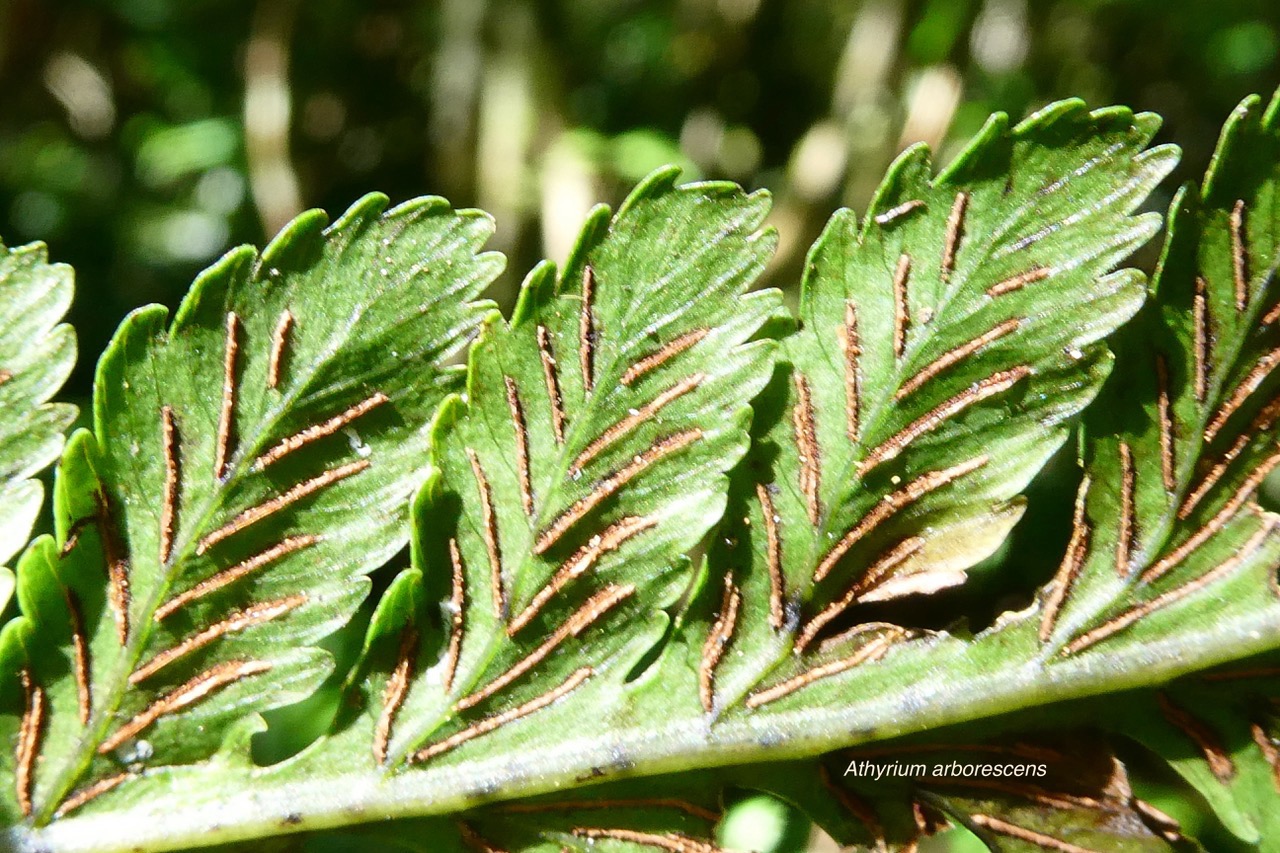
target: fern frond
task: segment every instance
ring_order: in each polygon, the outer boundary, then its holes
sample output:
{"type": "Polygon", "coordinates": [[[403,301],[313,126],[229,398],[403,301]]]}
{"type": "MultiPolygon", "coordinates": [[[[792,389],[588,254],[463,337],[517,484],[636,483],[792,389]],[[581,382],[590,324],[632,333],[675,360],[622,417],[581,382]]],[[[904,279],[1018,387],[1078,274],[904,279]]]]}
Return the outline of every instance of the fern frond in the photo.
{"type": "Polygon", "coordinates": [[[2,757],[10,780],[0,800],[9,822],[47,823],[143,776],[153,767],[199,763],[218,751],[229,726],[310,694],[332,667],[316,642],[345,623],[368,591],[364,575],[404,546],[407,499],[425,471],[431,413],[461,379],[460,370],[440,366],[473,334],[485,308],[470,302],[500,269],[497,256],[475,254],[492,228],[486,216],[455,212],[438,199],[424,199],[386,211],[386,198],[370,195],[330,227],[318,211],[302,215],[260,255],[250,248],[235,249],[199,278],[171,321],[162,307],[141,308],[126,320],[97,367],[93,430],[75,433],[64,452],[55,487],[56,537],[41,537],[24,553],[17,575],[22,614],[0,634],[0,674],[4,679],[0,728],[17,746],[2,757]]]}
{"type": "MultiPolygon", "coordinates": [[[[199,407],[212,439],[182,452],[189,399],[157,394],[174,346],[201,374],[220,376],[247,348],[226,346],[225,311],[198,311],[206,281],[178,317],[198,317],[183,350],[179,324],[159,345],[132,331],[134,319],[104,362],[97,435],[71,440],[58,489],[61,539],[39,543],[26,554],[21,589],[25,618],[5,630],[7,664],[27,691],[9,693],[16,788],[33,782],[33,824],[13,828],[6,839],[22,850],[164,849],[410,818],[439,833],[439,849],[643,843],[614,836],[581,837],[565,824],[500,815],[504,802],[542,796],[549,805],[607,796],[649,776],[651,787],[694,784],[695,804],[732,784],[771,790],[842,825],[843,837],[872,849],[911,842],[946,814],[985,835],[993,848],[1164,850],[1175,829],[1134,800],[1109,754],[1086,767],[1053,761],[1078,782],[1048,785],[1030,800],[1021,793],[909,780],[921,795],[837,819],[829,813],[856,800],[814,770],[815,755],[1022,711],[1049,720],[1045,705],[1130,689],[1157,687],[1178,676],[1276,647],[1280,624],[1271,518],[1249,502],[1270,460],[1273,118],[1259,119],[1252,103],[1226,131],[1222,154],[1200,194],[1183,193],[1154,290],[1155,300],[1115,339],[1120,375],[1104,342],[1139,309],[1148,292],[1138,272],[1112,270],[1154,232],[1158,217],[1134,213],[1175,156],[1167,148],[1148,149],[1156,121],[1119,109],[1056,105],[1013,128],[997,117],[955,164],[935,175],[921,150],[903,155],[864,220],[839,213],[811,254],[796,329],[776,321],[778,294],[749,287],[767,260],[766,200],[725,184],[676,185],[672,170],[656,173],[611,217],[606,209],[592,216],[562,275],[539,266],[527,280],[510,321],[491,314],[469,356],[465,393],[444,399],[429,428],[430,404],[448,391],[450,372],[433,373],[409,428],[376,420],[387,408],[358,369],[369,353],[338,360],[328,418],[302,417],[249,452],[219,384],[199,407]],[[1076,533],[1060,574],[1024,609],[975,634],[869,619],[870,605],[937,595],[964,578],[1003,541],[1022,511],[1021,491],[1086,413],[1076,533]],[[412,566],[394,579],[374,611],[356,667],[338,678],[346,701],[326,737],[268,767],[255,766],[249,739],[262,727],[252,712],[309,691],[327,670],[312,644],[349,614],[361,575],[403,541],[396,522],[412,518],[412,566]],[[231,567],[270,546],[253,533],[353,532],[321,578],[302,582],[300,568],[255,575],[254,596],[191,595],[215,568],[199,561],[243,541],[244,553],[226,553],[231,567]],[[187,455],[234,478],[246,459],[261,465],[229,488],[221,511],[191,519],[187,455]],[[128,599],[111,582],[112,554],[164,553],[166,540],[184,571],[173,591],[165,567],[139,574],[128,599]],[[81,670],[67,589],[90,603],[93,642],[81,670]],[[357,464],[335,432],[355,426],[375,465],[338,480],[319,473],[357,464]],[[275,610],[331,582],[336,605],[311,604],[316,622],[275,610]],[[76,734],[77,671],[89,672],[90,739],[76,734]],[[135,646],[133,628],[155,607],[157,647],[135,646]],[[114,663],[121,600],[130,600],[125,664],[114,663]],[[377,459],[405,460],[391,487],[373,477],[377,459]],[[292,515],[253,510],[302,488],[292,515]],[[79,743],[60,763],[36,760],[41,745],[79,743]],[[104,706],[94,684],[119,684],[120,707],[104,706]],[[99,520],[119,513],[126,552],[99,520]],[[426,478],[405,516],[394,501],[426,478]],[[278,471],[297,471],[268,494],[263,479],[278,471]],[[139,757],[139,747],[164,751],[165,766],[139,757]],[[121,435],[145,442],[137,463],[121,435]]],[[[708,820],[620,814],[612,826],[711,843],[708,820]]],[[[271,341],[279,305],[256,321],[271,341]]],[[[469,242],[458,269],[481,270],[469,242]]],[[[245,363],[269,378],[273,357],[245,363]]]]}
{"type": "Polygon", "coordinates": [[[745,293],[773,251],[774,235],[760,230],[768,199],[725,184],[675,185],[675,171],[657,173],[636,189],[611,220],[605,208],[594,212],[561,278],[546,264],[530,275],[510,323],[491,322],[471,351],[466,401],[445,404],[437,427],[439,476],[429,481],[416,510],[415,562],[428,589],[395,588],[372,627],[370,654],[389,653],[369,689],[371,715],[376,716],[371,753],[380,763],[422,765],[490,751],[527,716],[546,717],[599,699],[602,691],[622,693],[629,671],[665,631],[666,614],[691,581],[680,556],[694,548],[722,514],[729,471],[746,450],[748,404],[772,370],[770,341],[749,342],[780,306],[776,291],[745,293]],[[578,691],[598,698],[560,702],[578,691]],[[444,624],[433,617],[443,599],[444,624]]]}
{"type": "Polygon", "coordinates": [[[1105,657],[1121,645],[1152,646],[1163,637],[1191,649],[1206,635],[1222,633],[1224,625],[1244,626],[1250,614],[1280,608],[1274,569],[1280,557],[1275,515],[1261,509],[1252,496],[1280,459],[1275,449],[1278,415],[1275,366],[1280,363],[1280,312],[1271,283],[1280,247],[1280,211],[1275,202],[1280,175],[1280,98],[1266,112],[1256,97],[1243,103],[1226,125],[1216,157],[1200,190],[1184,189],[1173,204],[1166,247],[1153,286],[1156,298],[1117,344],[1121,369],[1114,374],[1101,404],[1090,411],[1082,451],[1085,473],[1071,547],[1045,599],[1040,636],[1058,658],[1105,657]]]}
{"type": "MultiPolygon", "coordinates": [[[[782,345],[791,368],[757,404],[758,446],[736,481],[728,528],[711,553],[711,571],[741,590],[742,604],[731,634],[718,640],[737,652],[714,665],[714,703],[704,680],[703,703],[706,711],[826,702],[842,691],[840,674],[909,643],[913,633],[883,624],[857,625],[859,605],[939,591],[963,582],[966,570],[995,551],[1022,514],[1019,493],[1069,433],[1070,419],[1094,397],[1109,369],[1111,355],[1100,341],[1137,311],[1144,295],[1138,272],[1110,270],[1156,231],[1158,217],[1130,215],[1175,161],[1169,148],[1146,149],[1159,120],[1117,109],[1090,113],[1079,102],[1063,102],[1011,129],[997,116],[957,161],[935,178],[924,149],[912,149],[895,164],[863,221],[847,211],[837,214],[809,256],[800,309],[801,328],[782,345]],[[831,681],[818,695],[806,688],[831,681]]],[[[724,609],[703,630],[722,624],[724,609]]]]}

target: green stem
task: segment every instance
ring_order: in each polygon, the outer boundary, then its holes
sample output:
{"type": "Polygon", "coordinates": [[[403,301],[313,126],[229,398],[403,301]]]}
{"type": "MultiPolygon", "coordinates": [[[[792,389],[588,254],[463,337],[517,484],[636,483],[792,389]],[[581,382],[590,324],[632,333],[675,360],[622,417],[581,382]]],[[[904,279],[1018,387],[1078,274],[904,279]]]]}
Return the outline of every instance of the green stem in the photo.
{"type": "MultiPolygon", "coordinates": [[[[776,711],[765,708],[729,715],[708,729],[704,718],[671,714],[669,690],[641,691],[638,700],[653,707],[629,710],[630,718],[667,720],[658,728],[635,725],[592,736],[581,727],[558,727],[561,738],[469,762],[406,769],[392,775],[346,768],[334,773],[307,772],[300,766],[255,769],[236,780],[226,766],[213,765],[208,783],[174,785],[174,798],[146,796],[116,807],[65,818],[43,828],[13,827],[0,837],[0,847],[20,853],[100,853],[164,851],[353,825],[378,820],[448,814],[498,800],[511,800],[564,789],[590,775],[593,782],[710,767],[808,757],[823,752],[1059,702],[1161,684],[1182,675],[1275,648],[1280,640],[1280,608],[1266,607],[1208,625],[1190,625],[1157,640],[1116,644],[1071,658],[1049,657],[1034,639],[1034,613],[970,642],[947,640],[904,649],[892,658],[899,666],[867,666],[845,675],[842,693],[850,701],[814,707],[783,699],[776,711]]],[[[331,754],[325,766],[344,768],[331,754]]]]}

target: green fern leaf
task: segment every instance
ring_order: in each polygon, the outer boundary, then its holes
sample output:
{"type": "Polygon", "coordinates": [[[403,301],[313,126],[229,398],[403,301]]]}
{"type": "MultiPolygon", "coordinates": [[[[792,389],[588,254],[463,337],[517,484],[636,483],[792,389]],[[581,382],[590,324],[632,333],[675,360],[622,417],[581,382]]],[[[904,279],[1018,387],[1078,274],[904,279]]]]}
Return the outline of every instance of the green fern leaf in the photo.
{"type": "Polygon", "coordinates": [[[772,366],[770,342],[748,343],[779,307],[777,292],[744,293],[771,255],[774,236],[759,229],[769,202],[726,184],[674,185],[676,171],[657,172],[634,191],[611,221],[605,208],[593,213],[561,279],[545,264],[528,278],[510,324],[493,319],[471,351],[466,402],[446,404],[439,417],[438,476],[427,484],[417,508],[416,573],[391,592],[374,624],[370,653],[393,653],[370,686],[371,714],[377,717],[371,755],[385,764],[451,762],[455,746],[462,756],[489,753],[485,733],[501,721],[515,721],[588,684],[593,698],[558,704],[605,703],[605,692],[621,695],[629,670],[666,629],[663,609],[674,604],[690,581],[680,556],[694,548],[722,514],[728,471],[746,450],[747,403],[765,382],[772,366]],[[440,599],[446,600],[446,625],[429,619],[440,599]],[[420,596],[416,578],[436,579],[420,596]]]}
{"type": "Polygon", "coordinates": [[[907,634],[888,625],[856,626],[857,605],[941,590],[963,582],[966,570],[995,551],[1021,515],[1020,491],[1067,436],[1071,418],[1093,398],[1109,368],[1110,356],[1101,340],[1131,316],[1142,302],[1141,276],[1134,271],[1108,272],[1156,231],[1158,217],[1130,215],[1175,161],[1168,147],[1144,151],[1159,122],[1119,109],[1090,113],[1079,103],[1065,101],[1012,128],[994,118],[956,162],[935,179],[924,149],[911,150],[895,164],[862,223],[847,211],[837,215],[809,256],[800,309],[801,329],[783,343],[791,369],[758,404],[759,444],[735,483],[729,530],[711,554],[712,573],[741,588],[741,614],[702,622],[739,654],[703,664],[702,701],[706,711],[825,701],[842,691],[838,677],[822,695],[799,689],[881,656],[907,634]]]}
{"type": "MultiPolygon", "coordinates": [[[[1280,95],[1265,110],[1259,98],[1246,99],[1227,122],[1213,163],[1200,189],[1185,188],[1172,205],[1168,238],[1154,285],[1156,296],[1118,343],[1120,366],[1090,417],[1082,454],[1086,470],[1079,496],[1074,536],[1058,573],[1045,592],[1039,630],[1047,649],[1061,659],[1104,659],[1127,647],[1157,659],[1230,643],[1218,659],[1239,656],[1242,644],[1274,637],[1280,594],[1275,571],[1280,558],[1275,515],[1256,504],[1253,494],[1280,460],[1276,452],[1277,416],[1275,365],[1280,340],[1274,328],[1280,315],[1271,281],[1280,255],[1280,95]]],[[[1177,682],[1167,691],[1121,702],[1107,725],[1155,749],[1202,794],[1228,828],[1245,841],[1267,845],[1276,832],[1277,754],[1265,703],[1250,693],[1240,696],[1192,678],[1177,682]]]]}
{"type": "Polygon", "coordinates": [[[1275,367],[1280,360],[1275,297],[1270,286],[1280,247],[1280,212],[1276,195],[1280,180],[1280,99],[1264,114],[1256,97],[1243,103],[1226,125],[1217,155],[1200,191],[1183,189],[1171,209],[1168,241],[1153,286],[1157,297],[1117,345],[1122,369],[1113,376],[1102,404],[1091,410],[1081,451],[1085,469],[1073,541],[1045,600],[1040,635],[1060,658],[1105,657],[1124,647],[1154,649],[1164,640],[1172,651],[1197,648],[1210,638],[1256,636],[1258,620],[1274,619],[1280,604],[1274,569],[1280,558],[1280,538],[1273,534],[1277,518],[1254,503],[1253,494],[1280,457],[1275,451],[1277,418],[1275,367]]]}
{"type": "MultiPolygon", "coordinates": [[[[42,503],[43,489],[33,477],[57,458],[63,444],[63,432],[75,418],[75,408],[65,403],[48,403],[68,377],[75,360],[75,338],[70,326],[58,324],[71,304],[74,280],[69,266],[48,263],[42,243],[9,249],[0,244],[0,308],[5,316],[0,328],[0,567],[6,563],[25,546],[42,503]]],[[[2,569],[5,584],[11,588],[12,577],[2,569]]],[[[0,597],[0,608],[9,598],[7,590],[0,597]]]]}
{"type": "Polygon", "coordinates": [[[75,433],[62,457],[55,492],[57,536],[38,539],[22,558],[18,572],[21,615],[0,636],[4,736],[17,744],[4,758],[11,779],[0,802],[10,821],[47,822],[145,774],[150,767],[198,762],[218,751],[228,725],[310,694],[332,667],[315,642],[345,623],[367,592],[366,574],[404,546],[407,499],[425,471],[431,413],[461,379],[460,369],[440,367],[473,333],[486,308],[470,302],[501,268],[498,256],[474,254],[492,229],[487,216],[455,212],[438,199],[422,199],[385,212],[386,199],[370,195],[329,228],[319,211],[300,216],[260,256],[248,247],[234,250],[199,278],[171,321],[162,307],[143,308],[127,318],[96,370],[93,432],[75,433]]]}
{"type": "Polygon", "coordinates": [[[1145,745],[1195,788],[1228,830],[1265,853],[1280,850],[1280,711],[1275,702],[1280,693],[1280,670],[1272,661],[1254,662],[1180,679],[1159,692],[1145,692],[1116,705],[1107,718],[1107,728],[1145,745]]]}
{"type": "MultiPolygon", "coordinates": [[[[601,730],[623,725],[630,711],[628,678],[667,631],[668,615],[692,582],[686,552],[695,548],[722,513],[729,471],[747,450],[748,403],[773,370],[773,341],[753,340],[780,308],[777,291],[745,292],[773,252],[774,236],[760,229],[769,201],[723,183],[674,185],[675,171],[666,169],[644,182],[611,218],[603,207],[593,214],[561,278],[546,264],[529,277],[510,323],[491,317],[471,351],[466,395],[443,404],[433,429],[436,465],[414,504],[413,566],[391,583],[373,617],[360,667],[347,679],[358,701],[330,735],[287,762],[254,772],[256,785],[239,791],[252,815],[227,800],[226,776],[250,769],[246,747],[253,723],[235,728],[212,763],[149,773],[85,808],[82,819],[117,819],[110,806],[129,802],[147,810],[163,791],[184,790],[196,801],[214,797],[220,829],[200,822],[142,822],[173,846],[211,837],[227,840],[314,826],[310,808],[362,791],[374,799],[405,784],[419,791],[401,798],[406,815],[420,814],[420,794],[444,806],[437,784],[476,762],[507,768],[532,733],[576,730],[588,718],[601,730]],[[313,788],[298,809],[298,784],[313,788]]],[[[68,818],[41,830],[42,843],[77,845],[64,828],[83,839],[68,818]]],[[[474,794],[468,781],[445,797],[461,804],[474,794]]]]}
{"type": "MultiPolygon", "coordinates": [[[[1252,332],[1274,302],[1265,295],[1276,242],[1266,216],[1273,152],[1262,144],[1248,157],[1225,151],[1214,174],[1237,174],[1231,189],[1180,198],[1157,288],[1159,300],[1120,338],[1117,355],[1134,375],[1108,378],[1104,341],[1147,296],[1138,273],[1110,271],[1149,236],[1157,223],[1133,211],[1173,162],[1168,148],[1147,149],[1157,122],[1117,109],[1057,105],[1011,129],[997,118],[953,166],[935,177],[921,152],[911,152],[893,170],[865,220],[839,214],[811,255],[798,329],[776,324],[777,294],[748,292],[773,238],[760,230],[766,201],[721,183],[677,187],[669,170],[644,183],[613,217],[597,210],[561,275],[540,266],[527,281],[510,322],[492,315],[472,348],[465,394],[441,404],[431,429],[431,467],[411,510],[413,567],[401,573],[379,601],[358,664],[342,681],[347,701],[328,734],[286,762],[259,768],[251,762],[252,714],[230,725],[232,703],[257,710],[305,693],[274,683],[269,701],[243,676],[204,707],[227,711],[214,740],[161,719],[144,740],[192,760],[136,772],[74,814],[10,832],[21,849],[81,850],[104,844],[161,850],[389,819],[457,815],[467,829],[428,819],[443,845],[630,843],[515,826],[492,803],[541,795],[564,801],[568,788],[675,772],[715,790],[733,776],[715,768],[769,761],[754,768],[799,799],[822,780],[798,782],[776,763],[1065,700],[1149,686],[1276,645],[1268,517],[1247,504],[1265,467],[1265,430],[1242,444],[1194,507],[1177,513],[1268,396],[1251,374],[1269,351],[1270,325],[1252,332]],[[1064,570],[1034,604],[974,636],[867,620],[865,604],[935,593],[962,582],[1001,543],[1021,512],[1020,494],[1101,388],[1103,410],[1089,414],[1082,448],[1088,486],[1064,570]],[[1194,295],[1216,318],[1201,400],[1194,400],[1194,295]],[[1211,626],[1178,605],[1226,580],[1231,623],[1211,626]],[[1148,582],[1142,576],[1199,533],[1218,559],[1198,553],[1148,582]],[[1136,353],[1153,330],[1163,369],[1136,353]]],[[[1146,851],[1171,843],[1172,829],[1116,791],[1109,814],[1086,808],[1048,810],[988,792],[932,791],[935,807],[1015,850],[1033,834],[1146,851]]],[[[114,629],[100,542],[58,561],[50,541],[25,558],[24,613],[60,613],[55,589],[84,550],[103,637],[114,629]]],[[[71,441],[58,496],[63,519],[88,517],[123,465],[86,437],[71,441]]],[[[885,843],[908,843],[919,828],[909,810],[884,814],[885,843]]],[[[334,573],[345,584],[389,552],[365,547],[334,573]]],[[[66,672],[73,637],[46,645],[66,672]]],[[[11,699],[10,733],[32,717],[11,699]]],[[[874,847],[880,837],[863,821],[854,842],[874,847]]],[[[11,647],[31,635],[30,620],[9,630],[11,647]]],[[[72,677],[54,701],[73,709],[72,677]]],[[[309,690],[325,670],[297,668],[309,690]]],[[[88,779],[113,779],[98,758],[88,779]]]]}

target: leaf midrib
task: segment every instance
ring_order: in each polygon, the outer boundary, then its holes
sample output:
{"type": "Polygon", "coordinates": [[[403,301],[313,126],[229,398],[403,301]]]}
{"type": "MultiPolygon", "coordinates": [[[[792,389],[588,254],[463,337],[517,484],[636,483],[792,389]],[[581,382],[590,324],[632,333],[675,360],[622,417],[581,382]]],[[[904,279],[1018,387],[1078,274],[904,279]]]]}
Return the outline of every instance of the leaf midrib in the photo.
{"type": "MultiPolygon", "coordinates": [[[[216,791],[202,804],[164,802],[68,817],[40,830],[10,828],[6,838],[19,853],[103,853],[107,851],[157,851],[351,825],[369,821],[450,813],[492,801],[495,790],[507,801],[618,776],[593,778],[591,772],[625,753],[632,764],[626,775],[646,776],[689,769],[805,757],[859,743],[873,742],[1032,707],[1151,685],[1274,647],[1280,634],[1280,614],[1273,608],[1212,630],[1190,655],[1179,638],[1167,638],[1148,647],[1118,649],[1104,668],[1082,656],[1043,667],[1029,620],[1015,622],[986,639],[997,642],[1011,631],[1025,633],[1015,659],[997,670],[981,666],[982,639],[934,651],[957,664],[947,669],[969,677],[962,692],[940,698],[934,685],[916,681],[889,692],[860,691],[861,704],[835,703],[786,711],[757,711],[730,716],[708,731],[699,715],[611,730],[608,736],[556,742],[522,752],[522,774],[513,777],[507,758],[481,755],[472,761],[411,770],[386,778],[373,771],[320,776],[313,771],[324,763],[324,742],[313,748],[311,768],[299,779],[280,778],[309,765],[252,771],[252,782],[229,797],[216,791]],[[919,710],[913,715],[901,714],[908,705],[919,710]]],[[[337,749],[350,747],[349,739],[336,739],[337,749]]]]}

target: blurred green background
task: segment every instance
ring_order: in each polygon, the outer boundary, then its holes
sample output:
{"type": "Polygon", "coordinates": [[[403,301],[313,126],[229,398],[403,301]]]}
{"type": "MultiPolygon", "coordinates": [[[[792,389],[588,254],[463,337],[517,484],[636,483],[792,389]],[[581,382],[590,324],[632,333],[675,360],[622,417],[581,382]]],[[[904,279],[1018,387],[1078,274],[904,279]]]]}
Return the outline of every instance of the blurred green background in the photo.
{"type": "Polygon", "coordinates": [[[195,273],[236,242],[260,243],[303,207],[320,206],[336,214],[367,190],[382,190],[396,201],[431,192],[492,211],[498,219],[497,246],[513,258],[498,299],[509,303],[517,278],[539,257],[561,258],[590,203],[617,200],[631,183],[661,162],[683,162],[690,175],[725,177],[774,191],[782,246],[769,283],[791,285],[804,248],[836,205],[863,205],[887,163],[906,145],[923,139],[947,157],[995,109],[1019,117],[1055,98],[1078,95],[1094,105],[1121,103],[1165,115],[1164,139],[1184,146],[1188,176],[1203,168],[1222,119],[1241,97],[1279,83],[1280,5],[1273,0],[1056,0],[543,0],[0,0],[0,232],[9,244],[39,239],[78,270],[79,294],[72,315],[85,354],[68,393],[86,396],[94,359],[125,312],[148,301],[174,305],[195,273]]]}
{"type": "MultiPolygon", "coordinates": [[[[1204,168],[1224,117],[1249,92],[1270,93],[1280,81],[1280,2],[1259,0],[502,0],[0,0],[0,233],[9,245],[38,239],[77,270],[78,294],[71,315],[83,356],[65,396],[86,400],[97,355],[126,312],[149,301],[175,305],[195,274],[230,245],[263,242],[299,210],[316,205],[337,214],[366,191],[381,190],[397,201],[428,193],[493,212],[499,225],[494,245],[512,259],[494,297],[509,306],[520,276],[540,257],[562,259],[591,204],[619,201],[632,183],[663,162],[681,163],[691,177],[724,177],[773,191],[782,245],[765,283],[793,289],[804,250],[837,205],[864,206],[889,161],[908,144],[928,141],[947,160],[995,109],[1020,117],[1054,99],[1076,95],[1097,106],[1119,103],[1165,116],[1161,138],[1185,150],[1177,180],[1194,179],[1204,168]]],[[[1020,601],[1053,569],[1043,555],[1061,552],[1076,472],[1068,448],[1031,487],[1031,511],[1005,551],[961,593],[976,623],[1020,601]]],[[[772,819],[780,849],[796,849],[808,829],[756,802],[737,814],[750,835],[772,819]]],[[[1163,208],[1177,181],[1170,181],[1150,205],[1163,208]]]]}

